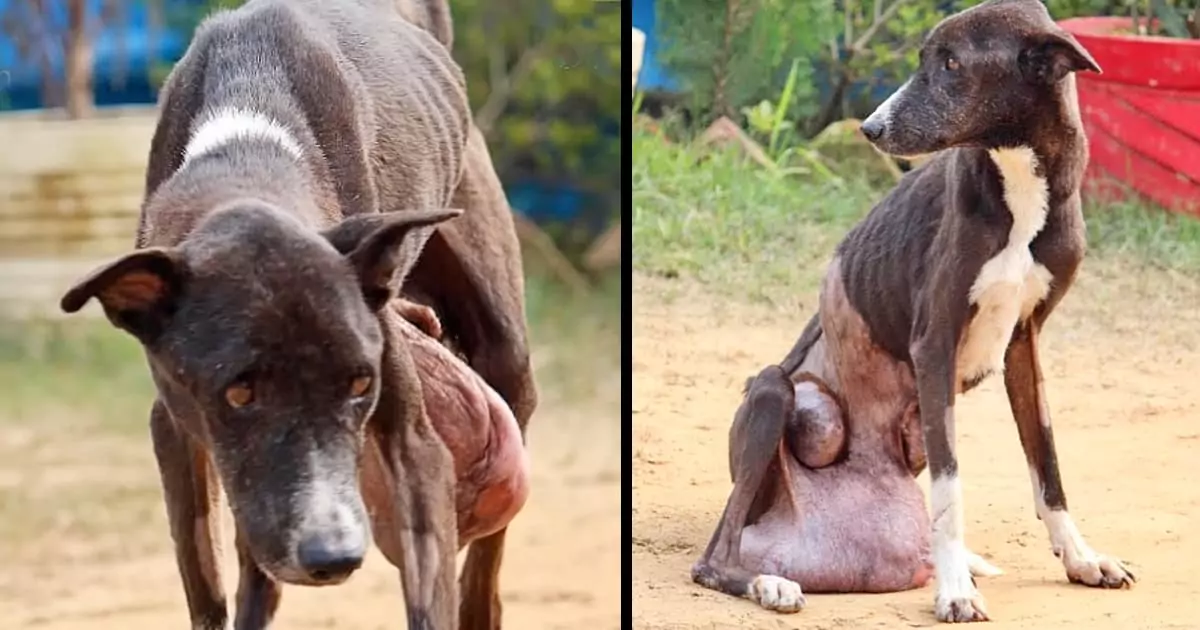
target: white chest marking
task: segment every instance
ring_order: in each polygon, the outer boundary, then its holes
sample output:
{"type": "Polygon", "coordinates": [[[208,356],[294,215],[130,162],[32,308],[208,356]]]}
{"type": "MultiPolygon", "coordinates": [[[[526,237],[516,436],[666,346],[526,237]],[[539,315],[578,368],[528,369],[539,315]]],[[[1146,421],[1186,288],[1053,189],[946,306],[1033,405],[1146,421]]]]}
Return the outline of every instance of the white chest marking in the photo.
{"type": "Polygon", "coordinates": [[[1052,276],[1046,268],[1035,261],[1029,248],[1032,241],[1044,226],[1048,207],[1048,188],[1046,180],[1036,173],[1037,158],[1029,147],[993,150],[989,154],[1002,175],[1004,200],[1012,216],[1013,221],[1006,246],[983,265],[970,290],[969,301],[978,308],[958,349],[957,366],[960,381],[972,380],[1003,369],[1004,355],[1016,324],[1028,317],[1049,292],[1052,276]]]}
{"type": "Polygon", "coordinates": [[[303,152],[299,143],[285,126],[272,118],[260,112],[236,108],[222,108],[209,113],[195,129],[185,149],[183,164],[187,164],[191,160],[240,139],[262,139],[275,142],[298,160],[302,158],[303,152]]]}

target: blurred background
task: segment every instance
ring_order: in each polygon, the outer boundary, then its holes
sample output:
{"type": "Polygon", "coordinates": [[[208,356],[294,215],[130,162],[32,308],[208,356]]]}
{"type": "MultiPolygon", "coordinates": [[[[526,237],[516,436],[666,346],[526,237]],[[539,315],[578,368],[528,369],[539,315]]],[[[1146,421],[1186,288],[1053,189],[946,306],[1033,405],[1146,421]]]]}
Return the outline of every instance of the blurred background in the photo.
{"type": "MultiPolygon", "coordinates": [[[[9,559],[0,571],[0,607],[14,628],[176,628],[186,620],[146,427],[152,388],[137,343],[109,327],[96,307],[65,321],[57,312],[57,299],[80,274],[132,248],[158,89],[204,14],[241,4],[241,0],[0,0],[0,551],[9,559]]],[[[502,585],[508,624],[514,627],[616,627],[619,622],[621,139],[621,2],[600,0],[452,0],[456,57],[467,77],[470,100],[516,217],[527,271],[527,309],[542,400],[528,437],[534,469],[534,496],[511,528],[502,585]]],[[[377,557],[349,585],[331,590],[289,589],[284,596],[280,627],[391,628],[404,618],[395,572],[377,557]]]]}
{"type": "MultiPolygon", "coordinates": [[[[704,277],[720,274],[759,245],[745,227],[769,221],[771,216],[809,218],[833,229],[852,224],[915,163],[886,157],[869,145],[858,130],[858,123],[914,72],[925,33],[949,14],[978,4],[980,0],[839,0],[835,2],[786,2],[771,0],[631,0],[632,26],[642,39],[634,99],[633,162],[635,268],[659,274],[704,277]],[[703,254],[710,251],[727,254],[712,262],[703,254]]],[[[1200,215],[1200,18],[1200,4],[1190,0],[1046,0],[1050,16],[1085,47],[1104,70],[1076,74],[1082,120],[1092,153],[1083,194],[1094,235],[1092,248],[1135,249],[1121,239],[1141,239],[1173,267],[1189,261],[1200,247],[1195,226],[1200,215]]],[[[762,247],[780,247],[779,255],[766,256],[784,279],[796,271],[793,257],[826,254],[776,237],[762,247]]],[[[738,282],[736,286],[772,300],[758,282],[738,282]]],[[[789,234],[769,228],[762,235],[789,234]]],[[[746,273],[763,271],[747,265],[746,273]]]]}
{"type": "MultiPolygon", "coordinates": [[[[940,19],[979,0],[630,0],[634,28],[642,34],[631,127],[633,386],[635,624],[647,630],[741,627],[897,628],[933,624],[928,588],[891,596],[809,596],[809,607],[796,617],[766,613],[690,583],[688,570],[703,551],[728,496],[727,431],[746,378],[783,356],[817,306],[818,285],[839,242],[914,164],[881,155],[864,140],[858,123],[913,73],[924,36],[940,19]]],[[[1196,400],[1193,375],[1200,366],[1200,172],[1200,4],[1193,0],[1046,0],[1050,15],[1091,53],[1104,72],[1076,74],[1081,114],[1092,154],[1083,197],[1089,251],[1077,278],[1040,339],[1063,468],[1076,493],[1097,491],[1078,505],[1137,505],[1143,495],[1189,518],[1200,510],[1192,484],[1137,464],[1116,475],[1094,463],[1124,461],[1123,449],[1144,438],[1161,462],[1192,458],[1196,400]]],[[[971,543],[1016,568],[989,588],[1000,591],[1020,583],[1061,581],[1061,569],[1046,559],[1043,528],[1029,510],[1027,476],[1001,379],[993,379],[962,399],[961,461],[974,463],[972,496],[986,497],[972,514],[971,543]],[[1010,507],[1012,518],[990,518],[982,510],[1010,507]]],[[[1154,604],[1093,598],[1073,605],[1066,590],[1020,588],[1020,609],[1006,604],[998,628],[1163,628],[1194,625],[1196,608],[1146,615],[1154,604]]],[[[1189,568],[1178,566],[1174,526],[1139,529],[1144,522],[1170,523],[1171,515],[1148,503],[1120,515],[1095,513],[1125,557],[1135,557],[1162,583],[1187,583],[1189,568]]]]}

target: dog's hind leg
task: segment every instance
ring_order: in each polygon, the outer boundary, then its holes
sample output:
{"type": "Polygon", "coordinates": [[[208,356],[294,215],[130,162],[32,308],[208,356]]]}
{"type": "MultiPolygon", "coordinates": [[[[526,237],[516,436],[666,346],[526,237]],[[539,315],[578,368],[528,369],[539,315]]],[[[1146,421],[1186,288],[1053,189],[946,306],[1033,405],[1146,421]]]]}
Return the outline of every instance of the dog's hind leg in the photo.
{"type": "Polygon", "coordinates": [[[1096,587],[1119,588],[1131,586],[1136,578],[1119,560],[1096,553],[1085,541],[1067,510],[1067,504],[1058,466],[1049,412],[1046,402],[1037,345],[1040,324],[1031,318],[1017,327],[1005,356],[1005,385],[1031,475],[1037,516],[1046,525],[1054,554],[1062,559],[1069,581],[1096,587]]]}
{"type": "MultiPolygon", "coordinates": [[[[513,411],[522,435],[537,404],[524,312],[524,283],[519,245],[511,212],[493,167],[482,134],[472,125],[464,158],[464,172],[453,199],[454,206],[466,210],[462,216],[439,227],[438,232],[430,241],[408,280],[415,294],[429,297],[441,317],[444,331],[462,350],[468,364],[503,398],[513,411]]],[[[504,529],[471,543],[460,579],[461,595],[460,628],[474,630],[499,629],[501,608],[498,591],[498,575],[502,559],[505,533],[504,529]]]]}
{"type": "Polygon", "coordinates": [[[532,372],[525,314],[524,280],[520,248],[511,211],[493,167],[482,134],[472,125],[465,153],[463,174],[451,203],[465,212],[457,219],[440,225],[406,281],[405,294],[411,289],[430,300],[442,321],[443,330],[463,352],[468,363],[510,406],[523,432],[537,404],[537,395],[532,372]]]}
{"type": "Polygon", "coordinates": [[[448,0],[394,0],[394,4],[398,12],[408,21],[426,30],[433,35],[436,40],[448,49],[453,49],[453,24],[448,0]]]}
{"type": "Polygon", "coordinates": [[[763,511],[762,502],[771,498],[774,485],[772,471],[778,476],[785,431],[795,408],[795,389],[785,373],[778,365],[765,368],[748,384],[745,398],[735,415],[730,434],[730,463],[734,486],[718,525],[702,557],[692,568],[692,580],[701,585],[737,597],[746,597],[766,608],[780,612],[796,612],[804,606],[805,600],[799,584],[778,576],[760,575],[741,566],[740,550],[743,530],[753,519],[754,513],[763,511]]]}
{"type": "Polygon", "coordinates": [[[178,427],[161,401],[155,400],[150,417],[151,436],[160,473],[177,562],[184,587],[192,628],[196,630],[226,630],[228,622],[228,614],[218,558],[219,534],[219,489],[216,473],[207,454],[178,427]]]}

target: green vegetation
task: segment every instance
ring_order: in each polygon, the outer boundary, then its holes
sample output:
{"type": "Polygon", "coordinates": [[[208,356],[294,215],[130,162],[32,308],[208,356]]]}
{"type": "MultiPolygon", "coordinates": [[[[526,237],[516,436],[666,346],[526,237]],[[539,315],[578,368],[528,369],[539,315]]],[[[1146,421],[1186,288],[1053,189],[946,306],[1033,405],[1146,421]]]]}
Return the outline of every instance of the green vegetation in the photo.
{"type": "MultiPolygon", "coordinates": [[[[0,551],[19,565],[22,559],[41,562],[65,557],[54,540],[88,541],[94,556],[100,559],[164,549],[169,542],[165,536],[131,537],[124,536],[162,518],[160,494],[147,427],[149,407],[154,391],[139,344],[101,318],[35,323],[0,322],[0,382],[6,385],[0,400],[0,551]]],[[[527,306],[539,388],[544,407],[598,404],[611,409],[620,376],[620,278],[614,275],[605,279],[594,293],[578,294],[536,276],[527,280],[527,306]]],[[[619,415],[595,420],[619,422],[619,415]]]]}
{"type": "Polygon", "coordinates": [[[747,297],[765,299],[770,288],[817,279],[821,260],[828,257],[841,234],[868,210],[876,191],[856,184],[839,191],[835,186],[778,176],[726,151],[699,152],[681,144],[670,143],[662,136],[635,130],[632,148],[633,228],[633,262],[636,270],[657,276],[692,278],[704,284],[748,292],[747,297]]]}
{"type": "MultiPolygon", "coordinates": [[[[899,82],[916,68],[919,46],[926,32],[948,14],[977,4],[982,0],[849,0],[833,3],[750,0],[659,0],[657,5],[660,36],[659,61],[683,83],[688,97],[684,104],[701,127],[722,114],[746,125],[757,112],[783,108],[790,123],[787,136],[801,140],[813,136],[835,120],[865,115],[876,104],[868,89],[881,81],[899,82]],[[797,79],[793,96],[780,103],[771,101],[782,91],[792,65],[797,79]]],[[[1200,37],[1199,7],[1188,0],[1046,0],[1054,19],[1102,15],[1133,17],[1140,33],[1178,37],[1200,37]]]]}
{"type": "MultiPolygon", "coordinates": [[[[11,424],[33,423],[49,411],[74,428],[94,428],[102,431],[143,432],[153,391],[142,350],[134,339],[112,327],[104,318],[79,318],[60,321],[26,322],[4,321],[0,327],[0,381],[6,384],[5,395],[0,398],[0,429],[11,424]]],[[[540,361],[549,389],[585,387],[602,370],[619,370],[620,298],[620,278],[612,273],[593,293],[575,294],[560,285],[533,276],[527,282],[527,311],[534,345],[548,350],[563,349],[540,361]]]]}
{"type": "MultiPolygon", "coordinates": [[[[814,288],[838,241],[883,193],[884,189],[842,174],[847,183],[842,189],[814,178],[782,177],[747,161],[732,151],[701,150],[635,125],[632,166],[634,263],[636,272],[650,276],[690,280],[719,295],[775,304],[779,295],[789,296],[814,288]]],[[[1133,202],[1105,205],[1088,204],[1089,266],[1156,267],[1200,278],[1200,220],[1174,215],[1133,202]]]]}

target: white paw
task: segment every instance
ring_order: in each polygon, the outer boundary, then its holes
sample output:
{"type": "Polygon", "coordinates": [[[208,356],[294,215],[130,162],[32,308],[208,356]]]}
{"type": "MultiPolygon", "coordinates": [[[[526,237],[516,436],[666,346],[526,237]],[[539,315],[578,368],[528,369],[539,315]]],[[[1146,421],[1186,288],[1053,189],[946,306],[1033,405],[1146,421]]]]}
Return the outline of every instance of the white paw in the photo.
{"type": "Polygon", "coordinates": [[[980,556],[967,550],[967,560],[970,574],[975,577],[995,577],[1003,574],[1002,570],[996,567],[980,556]]]}
{"type": "Polygon", "coordinates": [[[1137,578],[1117,559],[1099,554],[1091,553],[1081,558],[1064,559],[1064,564],[1068,578],[1072,582],[1095,587],[1113,589],[1130,588],[1137,578]]]}
{"type": "Polygon", "coordinates": [[[935,602],[935,615],[940,622],[957,623],[987,621],[989,618],[985,608],[982,596],[972,588],[972,595],[953,596],[943,595],[940,591],[935,602]]]}
{"type": "Polygon", "coordinates": [[[957,553],[953,554],[952,559],[942,563],[945,569],[937,574],[937,592],[935,602],[935,616],[939,621],[953,623],[984,621],[988,620],[984,599],[977,589],[971,574],[969,558],[972,554],[960,546],[957,553]]]}
{"type": "Polygon", "coordinates": [[[797,612],[805,606],[806,601],[799,584],[781,577],[769,575],[759,575],[750,583],[747,596],[765,609],[783,613],[792,613],[797,612]]]}

